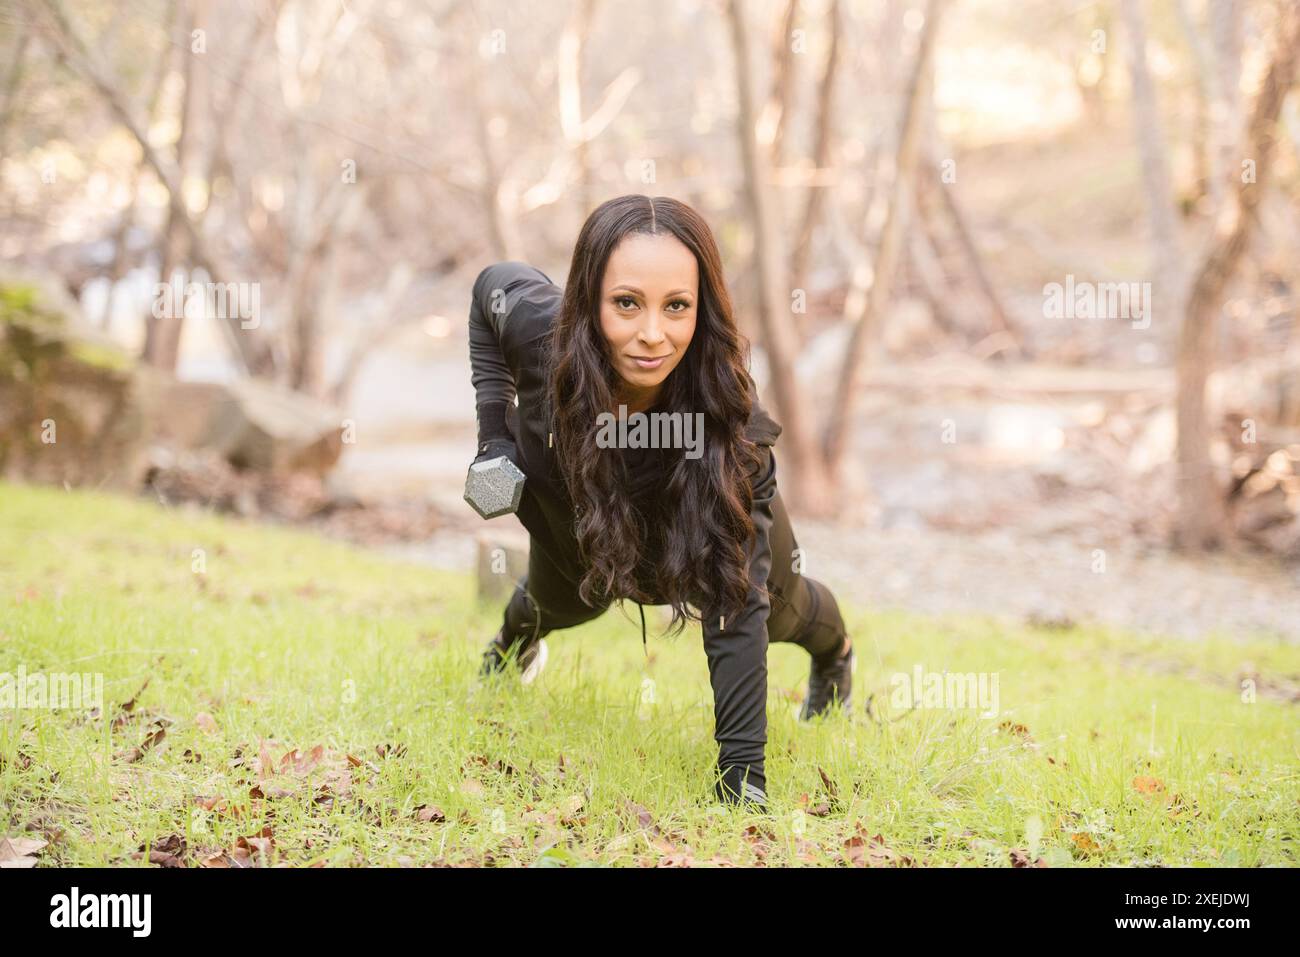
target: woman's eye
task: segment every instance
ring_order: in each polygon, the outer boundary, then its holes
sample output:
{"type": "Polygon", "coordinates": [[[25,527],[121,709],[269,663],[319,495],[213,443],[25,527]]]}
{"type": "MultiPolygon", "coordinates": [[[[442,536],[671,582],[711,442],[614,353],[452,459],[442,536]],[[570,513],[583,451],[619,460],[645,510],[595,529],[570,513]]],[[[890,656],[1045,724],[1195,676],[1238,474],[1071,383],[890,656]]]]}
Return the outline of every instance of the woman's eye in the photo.
{"type": "Polygon", "coordinates": [[[625,297],[619,297],[615,299],[615,304],[621,308],[629,309],[635,307],[635,300],[630,297],[623,296],[625,297]]]}
{"type": "Polygon", "coordinates": [[[683,300],[675,300],[670,303],[670,307],[676,305],[682,308],[673,311],[679,312],[683,312],[689,309],[690,304],[683,300]]]}

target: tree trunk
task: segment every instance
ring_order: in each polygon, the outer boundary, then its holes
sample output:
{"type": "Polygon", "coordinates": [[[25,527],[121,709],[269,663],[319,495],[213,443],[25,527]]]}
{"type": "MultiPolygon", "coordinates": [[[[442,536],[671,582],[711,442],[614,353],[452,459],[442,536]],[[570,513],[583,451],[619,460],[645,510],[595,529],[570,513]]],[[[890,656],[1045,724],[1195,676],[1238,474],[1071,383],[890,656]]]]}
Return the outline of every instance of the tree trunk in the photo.
{"type": "Polygon", "coordinates": [[[1212,116],[1220,99],[1218,88],[1218,75],[1214,62],[1186,0],[1175,0],[1175,11],[1191,52],[1197,90],[1193,140],[1193,151],[1196,174],[1197,200],[1208,196],[1211,215],[1220,207],[1226,184],[1212,116]]]}
{"type": "Polygon", "coordinates": [[[503,205],[501,172],[492,143],[492,136],[489,127],[490,118],[479,51],[475,48],[469,51],[470,63],[468,73],[474,129],[482,173],[480,195],[493,257],[498,260],[522,259],[511,222],[503,205]]]}
{"type": "Polygon", "coordinates": [[[785,7],[778,19],[772,38],[772,47],[774,67],[772,85],[763,121],[771,124],[769,159],[772,168],[781,168],[784,164],[786,135],[795,85],[795,58],[791,38],[797,20],[798,0],[785,0],[785,7]]]}
{"type": "Polygon", "coordinates": [[[924,199],[937,196],[939,204],[951,227],[951,232],[966,267],[966,271],[974,282],[987,306],[992,335],[996,335],[1007,343],[1011,352],[1018,354],[1022,351],[1021,339],[1011,321],[1006,306],[989,272],[965,213],[956,193],[957,183],[944,183],[937,180],[938,156],[927,152],[923,167],[918,172],[918,182],[924,199]]]}
{"type": "Polygon", "coordinates": [[[593,207],[593,187],[589,138],[584,131],[583,116],[584,63],[596,7],[596,0],[579,0],[562,34],[558,54],[557,84],[559,93],[561,126],[568,146],[574,156],[575,176],[577,181],[574,193],[578,206],[578,222],[584,222],[593,207]]]}
{"type": "Polygon", "coordinates": [[[21,84],[26,53],[31,37],[30,31],[21,27],[22,31],[17,38],[4,85],[3,104],[0,108],[0,157],[6,156],[8,131],[12,121],[17,94],[21,84]]]}
{"type": "Polygon", "coordinates": [[[810,513],[824,512],[829,506],[829,487],[797,386],[792,363],[797,351],[791,313],[780,273],[783,264],[777,246],[772,209],[767,192],[766,169],[755,138],[755,113],[752,97],[748,35],[739,0],[729,0],[727,5],[733,41],[739,105],[739,135],[747,191],[754,221],[757,282],[757,311],[770,373],[769,378],[786,447],[790,452],[788,460],[796,494],[790,497],[810,513]]]}
{"type": "MultiPolygon", "coordinates": [[[[182,86],[178,120],[179,131],[175,147],[175,162],[179,181],[185,181],[192,130],[194,94],[194,56],[190,50],[190,33],[196,26],[194,0],[180,0],[175,13],[173,44],[180,59],[182,86]]],[[[146,317],[146,334],[142,357],[151,365],[172,374],[176,372],[184,320],[184,298],[174,303],[171,313],[160,317],[151,314],[146,317]]],[[[178,217],[189,213],[172,205],[159,241],[160,283],[169,284],[175,271],[182,271],[182,285],[189,279],[184,275],[188,249],[178,217]]]]}
{"type": "MultiPolygon", "coordinates": [[[[834,92],[839,58],[839,46],[841,27],[839,0],[831,0],[827,15],[830,39],[826,63],[819,82],[817,122],[812,162],[818,171],[830,166],[834,126],[834,92]]],[[[808,187],[806,203],[791,260],[791,286],[795,289],[806,289],[808,265],[813,239],[830,186],[815,182],[808,187]]]]}
{"type": "MultiPolygon", "coordinates": [[[[100,320],[101,327],[108,329],[111,324],[119,283],[126,273],[130,230],[133,225],[142,181],[148,164],[142,157],[133,170],[131,180],[130,195],[112,239],[113,258],[108,271],[109,286],[100,320]]],[[[169,70],[172,54],[171,44],[164,42],[145,112],[147,122],[152,125],[155,120],[162,98],[162,93],[169,70]]],[[[167,35],[172,35],[176,10],[174,6],[169,8],[168,16],[163,25],[167,35]]]]}
{"type": "Polygon", "coordinates": [[[868,345],[875,333],[875,328],[888,304],[893,275],[901,248],[902,205],[913,178],[921,133],[921,120],[929,83],[931,62],[944,0],[928,0],[908,89],[901,104],[897,140],[884,223],[871,272],[870,287],[864,295],[861,287],[864,270],[858,269],[855,289],[846,305],[846,318],[851,327],[851,333],[826,429],[824,446],[827,466],[833,477],[842,466],[848,441],[848,431],[868,345]]]}
{"type": "Polygon", "coordinates": [[[1211,71],[1214,95],[1210,104],[1211,148],[1216,158],[1210,169],[1220,170],[1221,176],[1212,195],[1211,213],[1217,216],[1240,172],[1239,148],[1243,134],[1243,110],[1239,88],[1241,65],[1241,13],[1238,0],[1209,0],[1210,35],[1213,39],[1211,71]]]}
{"type": "Polygon", "coordinates": [[[908,231],[908,263],[920,286],[922,294],[929,307],[936,326],[948,334],[959,334],[963,331],[961,325],[947,304],[958,300],[950,288],[937,252],[927,220],[919,189],[913,197],[913,213],[908,231]]]}
{"type": "MultiPolygon", "coordinates": [[[[119,121],[139,144],[146,160],[168,191],[169,212],[174,213],[190,244],[190,262],[206,272],[213,283],[223,282],[226,271],[216,263],[215,256],[185,206],[180,175],[172,163],[154,148],[141,125],[135,118],[133,109],[116,80],[100,67],[71,23],[59,0],[47,0],[33,9],[47,11],[55,23],[55,34],[72,66],[86,77],[103,98],[119,121]]],[[[273,370],[274,360],[262,336],[243,328],[239,315],[225,317],[224,326],[233,356],[244,372],[263,375],[273,370]]]]}
{"type": "Polygon", "coordinates": [[[1121,0],[1121,10],[1127,32],[1135,136],[1141,157],[1142,179],[1146,200],[1154,275],[1155,302],[1163,305],[1161,312],[1172,317],[1181,314],[1181,272],[1179,261],[1175,202],[1156,92],[1148,67],[1146,55],[1146,26],[1141,0],[1121,0]]]}
{"type": "Polygon", "coordinates": [[[1211,455],[1211,418],[1207,411],[1206,386],[1212,363],[1216,323],[1226,289],[1246,249],[1264,189],[1277,131],[1277,123],[1283,101],[1294,80],[1300,52],[1300,7],[1289,1],[1281,11],[1274,54],[1256,100],[1248,131],[1249,155],[1255,162],[1255,178],[1241,176],[1216,224],[1216,234],[1194,277],[1180,338],[1177,360],[1177,447],[1178,511],[1176,544],[1191,551],[1221,546],[1227,534],[1222,483],[1216,474],[1211,455]]]}

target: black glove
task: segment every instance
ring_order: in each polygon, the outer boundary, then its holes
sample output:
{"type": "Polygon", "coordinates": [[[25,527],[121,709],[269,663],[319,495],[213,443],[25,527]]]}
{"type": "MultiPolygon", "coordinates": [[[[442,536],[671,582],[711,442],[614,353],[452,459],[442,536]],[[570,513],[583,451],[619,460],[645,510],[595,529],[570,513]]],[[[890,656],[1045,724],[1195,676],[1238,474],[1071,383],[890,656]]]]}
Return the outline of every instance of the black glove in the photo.
{"type": "Polygon", "coordinates": [[[516,446],[513,440],[508,438],[503,438],[481,442],[477,450],[477,454],[473,464],[477,464],[504,455],[515,465],[519,466],[519,458],[516,446]]]}

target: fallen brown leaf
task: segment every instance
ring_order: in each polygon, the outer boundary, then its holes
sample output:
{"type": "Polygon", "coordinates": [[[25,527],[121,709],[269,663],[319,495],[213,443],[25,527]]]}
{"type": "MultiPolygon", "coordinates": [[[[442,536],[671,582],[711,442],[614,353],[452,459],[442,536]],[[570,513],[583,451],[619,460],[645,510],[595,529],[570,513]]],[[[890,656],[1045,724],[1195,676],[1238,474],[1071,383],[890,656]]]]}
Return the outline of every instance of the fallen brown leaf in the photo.
{"type": "Polygon", "coordinates": [[[141,860],[147,855],[149,862],[167,868],[176,868],[184,866],[183,859],[187,851],[187,845],[183,836],[178,834],[171,834],[154,843],[151,847],[146,844],[141,844],[138,851],[129,855],[136,860],[141,860]]]}
{"type": "Polygon", "coordinates": [[[1140,793],[1149,795],[1158,793],[1164,791],[1165,787],[1163,783],[1157,778],[1150,776],[1135,776],[1132,782],[1132,787],[1140,793]]]}
{"type": "Polygon", "coordinates": [[[257,835],[239,837],[230,855],[238,857],[240,850],[245,851],[259,866],[268,866],[275,844],[270,826],[264,826],[257,835]]]}
{"type": "Polygon", "coordinates": [[[889,847],[881,834],[869,835],[862,822],[858,822],[855,834],[845,840],[843,857],[854,866],[878,867],[883,866],[912,866],[912,859],[895,851],[889,847]]]}
{"type": "Polygon", "coordinates": [[[999,725],[999,729],[1013,735],[1029,741],[1033,740],[1028,728],[1025,725],[1008,720],[1004,720],[999,725]]]}
{"type": "Polygon", "coordinates": [[[445,813],[439,808],[435,806],[418,805],[415,810],[415,815],[417,820],[427,823],[444,823],[446,820],[445,813]]]}
{"type": "Polygon", "coordinates": [[[1070,836],[1076,851],[1086,856],[1094,855],[1100,851],[1100,847],[1093,839],[1090,834],[1084,832],[1071,834],[1070,836]]]}
{"type": "Polygon", "coordinates": [[[48,841],[29,838],[18,837],[14,838],[0,838],[0,868],[24,869],[35,867],[37,861],[36,854],[48,845],[48,841]]]}
{"type": "Polygon", "coordinates": [[[128,763],[135,763],[142,759],[147,752],[161,743],[166,737],[166,731],[164,727],[154,725],[154,730],[149,733],[140,745],[115,754],[115,758],[123,759],[128,763]]]}
{"type": "Polygon", "coordinates": [[[1012,849],[1010,852],[1011,863],[1013,868],[1026,868],[1030,867],[1043,868],[1049,867],[1046,860],[1041,856],[1035,860],[1031,858],[1029,851],[1022,849],[1012,849]]]}

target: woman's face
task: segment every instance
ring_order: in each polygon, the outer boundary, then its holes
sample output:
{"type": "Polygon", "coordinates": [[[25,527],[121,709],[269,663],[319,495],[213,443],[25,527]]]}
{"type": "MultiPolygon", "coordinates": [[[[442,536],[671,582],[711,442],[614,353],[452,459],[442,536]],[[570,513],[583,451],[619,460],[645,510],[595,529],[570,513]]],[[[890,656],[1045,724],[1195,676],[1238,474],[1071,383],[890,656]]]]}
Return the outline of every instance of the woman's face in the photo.
{"type": "Polygon", "coordinates": [[[698,268],[694,253],[672,234],[632,234],[624,238],[610,255],[604,272],[599,313],[601,331],[610,348],[610,357],[625,385],[624,394],[638,406],[650,405],[660,386],[684,356],[695,331],[698,297],[698,268]]]}

